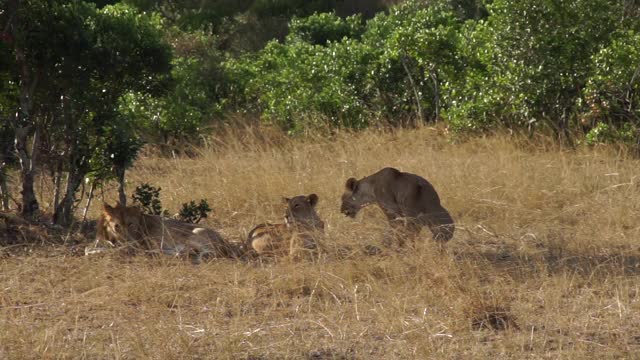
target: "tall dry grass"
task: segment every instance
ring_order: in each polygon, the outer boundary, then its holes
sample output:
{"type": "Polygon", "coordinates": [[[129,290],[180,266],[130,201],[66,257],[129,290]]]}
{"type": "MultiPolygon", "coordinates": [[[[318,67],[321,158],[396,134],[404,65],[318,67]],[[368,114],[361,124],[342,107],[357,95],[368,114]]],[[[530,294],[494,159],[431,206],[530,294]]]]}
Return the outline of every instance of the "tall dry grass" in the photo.
{"type": "MultiPolygon", "coordinates": [[[[145,181],[161,187],[164,207],[175,210],[186,200],[207,198],[215,211],[206,224],[220,230],[227,238],[240,241],[254,224],[282,219],[281,196],[317,193],[320,198],[318,212],[327,224],[323,255],[316,261],[243,262],[223,259],[196,266],[179,259],[122,256],[118,252],[84,257],[42,254],[3,258],[0,263],[0,358],[240,358],[263,359],[300,358],[322,359],[361,358],[634,358],[640,353],[640,196],[638,162],[608,148],[574,150],[536,146],[520,138],[499,135],[452,144],[435,128],[386,132],[373,131],[294,140],[250,128],[209,139],[196,158],[169,158],[147,155],[139,160],[129,175],[129,189],[145,181]],[[339,214],[340,196],[347,177],[363,177],[387,165],[424,176],[432,182],[459,225],[454,238],[441,252],[425,230],[424,240],[405,250],[372,257],[360,251],[365,245],[378,245],[386,222],[379,209],[364,209],[355,221],[339,214]]],[[[95,217],[100,209],[97,203],[90,213],[95,217]]],[[[109,191],[107,200],[116,199],[109,191]]]]}

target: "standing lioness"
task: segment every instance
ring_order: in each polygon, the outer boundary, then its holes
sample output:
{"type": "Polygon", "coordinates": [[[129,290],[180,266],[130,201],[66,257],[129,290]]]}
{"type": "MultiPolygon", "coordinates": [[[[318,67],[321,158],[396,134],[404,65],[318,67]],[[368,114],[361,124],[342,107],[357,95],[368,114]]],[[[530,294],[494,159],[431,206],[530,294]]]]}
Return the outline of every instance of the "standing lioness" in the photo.
{"type": "Polygon", "coordinates": [[[317,214],[315,207],[318,201],[318,197],[315,193],[308,196],[301,195],[291,198],[283,198],[287,206],[285,213],[285,223],[275,224],[261,224],[253,228],[250,232],[247,239],[247,248],[260,255],[289,255],[293,256],[302,253],[316,250],[318,246],[317,239],[324,232],[324,223],[317,214]]]}
{"type": "Polygon", "coordinates": [[[154,215],[145,214],[139,207],[125,207],[118,203],[115,207],[105,204],[102,216],[98,219],[97,234],[97,240],[105,240],[114,243],[132,243],[146,250],[161,252],[168,255],[189,255],[195,263],[200,262],[203,255],[218,257],[229,257],[237,255],[234,247],[223,239],[220,234],[213,230],[196,225],[154,215]]]}
{"type": "MultiPolygon", "coordinates": [[[[402,172],[393,168],[385,168],[360,180],[349,178],[346,183],[346,188],[342,198],[341,212],[350,217],[355,218],[359,210],[373,203],[377,204],[388,218],[392,235],[404,233],[413,240],[419,233],[423,226],[429,227],[435,240],[445,242],[453,238],[454,228],[454,222],[448,211],[441,205],[440,199],[433,186],[426,180],[418,175],[402,172]]],[[[399,235],[400,246],[404,243],[404,239],[399,235]]],[[[389,242],[388,235],[384,241],[389,242]]]]}

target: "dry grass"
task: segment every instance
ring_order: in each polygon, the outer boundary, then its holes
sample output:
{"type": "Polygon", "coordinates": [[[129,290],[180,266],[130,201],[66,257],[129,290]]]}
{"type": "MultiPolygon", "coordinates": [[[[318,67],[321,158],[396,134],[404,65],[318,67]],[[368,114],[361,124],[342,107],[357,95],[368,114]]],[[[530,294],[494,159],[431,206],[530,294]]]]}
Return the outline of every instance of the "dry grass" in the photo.
{"type": "Polygon", "coordinates": [[[640,352],[640,192],[637,162],[606,148],[574,151],[536,147],[523,141],[499,135],[458,144],[450,144],[435,128],[385,133],[338,134],[331,139],[290,140],[274,135],[239,132],[212,139],[199,158],[169,159],[148,155],[139,160],[129,176],[130,188],[144,181],[162,187],[162,204],[174,210],[190,199],[208,198],[215,215],[206,221],[231,239],[241,240],[255,223],[280,220],[282,213],[281,197],[316,192],[320,198],[318,210],[328,227],[324,255],[317,261],[259,263],[222,260],[195,266],[180,259],[133,257],[110,253],[85,257],[42,253],[0,259],[0,358],[240,358],[263,359],[300,358],[320,359],[419,358],[632,358],[640,352]],[[378,244],[385,224],[381,211],[368,207],[354,221],[339,214],[339,199],[346,178],[363,176],[390,165],[429,178],[459,225],[455,237],[441,253],[427,233],[415,248],[371,257],[360,251],[365,245],[378,244]]]}

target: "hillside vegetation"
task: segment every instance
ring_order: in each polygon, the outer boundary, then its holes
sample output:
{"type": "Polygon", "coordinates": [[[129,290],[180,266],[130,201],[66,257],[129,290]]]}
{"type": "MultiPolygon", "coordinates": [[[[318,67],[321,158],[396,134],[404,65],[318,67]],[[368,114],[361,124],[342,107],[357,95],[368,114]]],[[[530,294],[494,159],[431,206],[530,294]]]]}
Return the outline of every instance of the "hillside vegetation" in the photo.
{"type": "Polygon", "coordinates": [[[293,0],[95,0],[4,0],[0,12],[0,208],[15,210],[10,197],[17,199],[22,217],[38,220],[40,204],[33,180],[39,170],[52,175],[56,190],[52,199],[54,224],[68,228],[74,221],[83,183],[96,190],[113,181],[121,183],[119,199],[125,201],[126,172],[134,162],[143,143],[160,143],[168,147],[198,142],[221,126],[237,126],[248,117],[277,127],[293,136],[323,128],[330,132],[391,126],[421,125],[445,122],[452,133],[481,135],[501,128],[531,134],[547,134],[565,145],[614,143],[640,147],[640,6],[637,0],[435,0],[377,1],[293,0]],[[5,174],[20,169],[20,188],[9,193],[5,174]]]}
{"type": "MultiPolygon", "coordinates": [[[[149,182],[162,188],[161,197],[164,206],[172,210],[191,199],[206,198],[214,211],[203,223],[220,230],[229,240],[242,240],[253,225],[266,221],[279,221],[283,215],[282,196],[316,193],[320,196],[318,211],[327,225],[322,254],[316,261],[262,261],[215,260],[196,266],[182,259],[127,254],[118,250],[78,257],[65,245],[27,248],[30,252],[3,247],[0,267],[0,358],[179,358],[256,359],[307,358],[311,359],[430,358],[624,358],[640,351],[640,249],[638,161],[626,156],[624,149],[603,146],[572,151],[515,136],[497,135],[454,144],[442,137],[442,128],[422,127],[414,130],[341,132],[330,138],[293,139],[255,127],[210,138],[194,157],[163,158],[148,150],[132,167],[127,187],[149,182]],[[354,221],[339,214],[340,197],[346,178],[366,176],[386,165],[427,177],[434,185],[459,226],[453,239],[440,250],[426,231],[414,247],[370,256],[361,251],[367,245],[379,245],[386,221],[378,208],[366,208],[354,221]]],[[[92,219],[100,213],[100,201],[96,201],[89,214],[92,219]]],[[[108,188],[105,201],[113,203],[117,195],[108,188]]],[[[90,238],[79,246],[90,246],[90,238]]]]}

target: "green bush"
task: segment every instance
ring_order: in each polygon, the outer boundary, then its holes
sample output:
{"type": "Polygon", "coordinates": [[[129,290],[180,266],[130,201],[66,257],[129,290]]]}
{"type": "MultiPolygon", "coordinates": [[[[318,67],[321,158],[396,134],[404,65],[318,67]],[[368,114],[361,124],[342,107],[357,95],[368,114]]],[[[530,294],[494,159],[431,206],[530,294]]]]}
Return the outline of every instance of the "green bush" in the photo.
{"type": "Polygon", "coordinates": [[[621,124],[617,128],[605,123],[598,123],[585,135],[585,142],[589,145],[594,145],[600,143],[618,143],[635,144],[638,138],[638,128],[633,124],[629,123],[621,124]]]}
{"type": "MultiPolygon", "coordinates": [[[[161,188],[145,183],[141,185],[136,187],[132,195],[132,197],[134,204],[140,206],[144,213],[155,215],[160,215],[165,216],[168,214],[167,210],[163,209],[160,198],[161,188]]],[[[182,206],[177,215],[177,219],[181,221],[196,224],[200,222],[203,218],[207,218],[209,213],[212,211],[206,199],[201,199],[198,204],[193,200],[187,203],[183,203],[182,206]]]]}
{"type": "Polygon", "coordinates": [[[157,215],[163,215],[167,212],[163,211],[163,210],[160,198],[160,194],[161,188],[157,187],[157,188],[147,183],[141,185],[136,187],[132,195],[133,202],[141,207],[144,212],[148,214],[157,215]]]}
{"type": "Polygon", "coordinates": [[[478,66],[467,68],[464,82],[451,114],[454,130],[479,129],[497,125],[521,128],[542,125],[549,127],[557,133],[566,135],[576,110],[576,102],[589,77],[591,57],[608,41],[617,24],[616,20],[620,9],[616,3],[606,0],[587,0],[550,2],[543,0],[495,0],[489,7],[489,18],[484,22],[477,23],[470,35],[470,41],[460,44],[467,49],[461,49],[479,61],[478,66]]]}
{"type": "Polygon", "coordinates": [[[359,42],[350,39],[337,43],[332,43],[326,46],[313,45],[302,41],[294,41],[284,44],[271,42],[255,57],[249,57],[241,61],[227,62],[228,73],[237,74],[241,79],[238,88],[242,93],[236,96],[249,103],[255,102],[255,109],[261,112],[265,120],[272,122],[289,131],[293,132],[327,123],[333,126],[359,128],[367,125],[367,118],[359,93],[364,87],[362,80],[366,70],[367,52],[359,42]]]}
{"type": "Polygon", "coordinates": [[[593,74],[589,79],[584,91],[580,104],[583,105],[582,122],[588,126],[596,126],[593,131],[597,129],[597,125],[601,123],[607,124],[610,129],[621,128],[630,125],[636,127],[640,125],[640,34],[633,31],[627,31],[615,35],[614,39],[609,46],[605,47],[592,57],[593,74]]]}
{"type": "Polygon", "coordinates": [[[200,222],[203,218],[207,218],[209,213],[212,211],[208,203],[205,199],[201,199],[197,205],[193,200],[188,203],[183,203],[181,208],[178,214],[178,220],[186,222],[196,224],[200,222]]]}
{"type": "Polygon", "coordinates": [[[287,40],[292,41],[299,40],[314,45],[325,45],[330,42],[338,42],[345,38],[356,39],[360,37],[364,30],[363,22],[361,16],[354,16],[343,19],[332,13],[321,13],[302,18],[294,17],[291,21],[289,27],[290,33],[287,40]]]}
{"type": "Polygon", "coordinates": [[[332,14],[317,14],[305,19],[295,19],[291,24],[291,32],[284,43],[272,42],[256,55],[226,62],[226,70],[235,90],[229,102],[233,104],[246,103],[245,109],[260,112],[264,119],[292,132],[316,126],[363,128],[380,119],[399,119],[417,114],[419,118],[438,119],[441,108],[446,108],[446,102],[463,65],[456,53],[456,31],[462,22],[444,5],[426,7],[409,3],[394,9],[390,15],[380,14],[362,26],[358,17],[341,19],[332,14]]]}
{"type": "Polygon", "coordinates": [[[363,42],[373,55],[373,60],[367,72],[372,101],[368,103],[380,117],[388,119],[400,119],[414,115],[425,120],[438,119],[442,110],[446,109],[453,85],[462,69],[463,62],[457,51],[457,34],[461,23],[448,6],[437,4],[425,7],[413,2],[409,2],[395,8],[388,14],[380,14],[367,23],[367,30],[363,36],[363,42]]]}
{"type": "Polygon", "coordinates": [[[216,43],[215,38],[210,37],[201,32],[184,33],[174,28],[169,35],[174,38],[176,42],[180,42],[179,56],[173,57],[171,75],[172,82],[167,94],[161,97],[152,97],[148,95],[135,92],[131,92],[122,97],[121,111],[125,112],[152,140],[160,140],[167,142],[172,139],[191,139],[203,133],[206,126],[216,119],[220,120],[222,116],[223,99],[225,95],[225,76],[221,67],[222,55],[215,47],[216,43]]]}

